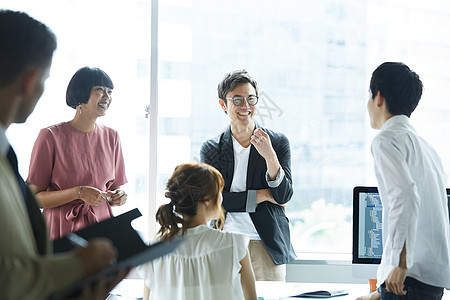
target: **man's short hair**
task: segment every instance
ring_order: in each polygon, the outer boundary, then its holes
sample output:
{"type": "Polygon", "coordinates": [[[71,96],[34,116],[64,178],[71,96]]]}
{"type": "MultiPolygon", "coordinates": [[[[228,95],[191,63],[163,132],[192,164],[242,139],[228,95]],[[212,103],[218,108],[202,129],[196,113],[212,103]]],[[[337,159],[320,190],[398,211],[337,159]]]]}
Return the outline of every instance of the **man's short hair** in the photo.
{"type": "Polygon", "coordinates": [[[111,79],[105,72],[98,68],[83,67],[76,72],[73,76],[68,85],[66,93],[66,102],[69,107],[76,109],[77,106],[83,103],[87,103],[90,97],[92,87],[97,86],[105,86],[111,89],[115,88],[111,79]]]}
{"type": "Polygon", "coordinates": [[[405,115],[409,117],[416,107],[422,95],[423,85],[418,75],[405,64],[397,62],[385,62],[378,67],[373,73],[370,83],[370,88],[372,96],[372,99],[376,97],[378,90],[385,99],[388,112],[393,115],[405,115]]]}
{"type": "Polygon", "coordinates": [[[254,87],[256,92],[256,96],[258,96],[258,89],[257,82],[250,76],[246,70],[235,70],[235,71],[228,73],[224,78],[218,85],[218,97],[226,102],[226,95],[236,87],[236,85],[241,84],[250,83],[254,87]]]}
{"type": "Polygon", "coordinates": [[[30,68],[45,68],[50,64],[54,51],[57,45],[54,33],[44,24],[32,18],[23,12],[7,10],[0,10],[0,88],[7,86],[15,80],[24,72],[30,68]]]}

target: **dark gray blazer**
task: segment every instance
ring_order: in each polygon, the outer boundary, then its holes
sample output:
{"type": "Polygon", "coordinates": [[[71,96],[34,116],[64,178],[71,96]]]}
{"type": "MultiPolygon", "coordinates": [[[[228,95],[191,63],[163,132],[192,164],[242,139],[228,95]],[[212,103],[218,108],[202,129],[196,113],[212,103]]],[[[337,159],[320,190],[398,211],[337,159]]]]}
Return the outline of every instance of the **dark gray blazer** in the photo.
{"type": "MultiPolygon", "coordinates": [[[[261,239],[271,256],[275,264],[284,264],[296,258],[295,252],[290,241],[289,221],[286,217],[284,207],[266,201],[259,204],[254,212],[248,212],[261,239]]],[[[247,175],[247,190],[269,189],[276,202],[280,204],[286,204],[291,198],[293,193],[291,172],[290,165],[290,146],[287,137],[283,134],[274,132],[265,128],[261,128],[268,134],[281,166],[284,170],[285,176],[279,186],[275,188],[270,188],[265,177],[267,169],[265,159],[257,152],[256,148],[252,145],[250,151],[247,175]]],[[[234,171],[234,158],[233,145],[230,126],[225,131],[215,138],[206,141],[202,144],[200,156],[202,162],[209,164],[213,166],[220,171],[225,181],[225,185],[223,193],[223,206],[227,212],[246,212],[247,204],[247,191],[241,192],[230,192],[234,171]]],[[[257,124],[255,128],[260,128],[257,124]]]]}

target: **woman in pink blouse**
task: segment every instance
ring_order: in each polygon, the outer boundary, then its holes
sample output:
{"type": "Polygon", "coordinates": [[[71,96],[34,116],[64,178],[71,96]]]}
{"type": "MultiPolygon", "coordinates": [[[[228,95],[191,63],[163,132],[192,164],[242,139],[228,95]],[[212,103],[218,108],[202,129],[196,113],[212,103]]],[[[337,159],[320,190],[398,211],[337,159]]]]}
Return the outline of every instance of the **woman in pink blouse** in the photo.
{"type": "Polygon", "coordinates": [[[44,210],[44,214],[51,239],[57,239],[69,233],[109,218],[113,216],[111,206],[120,206],[126,202],[127,194],[119,188],[127,182],[121,145],[118,133],[113,129],[96,123],[97,118],[105,115],[112,100],[113,82],[105,72],[97,68],[84,67],[78,70],[72,78],[67,88],[66,99],[66,104],[76,110],[74,118],[68,122],[64,122],[42,129],[33,147],[27,182],[34,191],[44,210]]]}

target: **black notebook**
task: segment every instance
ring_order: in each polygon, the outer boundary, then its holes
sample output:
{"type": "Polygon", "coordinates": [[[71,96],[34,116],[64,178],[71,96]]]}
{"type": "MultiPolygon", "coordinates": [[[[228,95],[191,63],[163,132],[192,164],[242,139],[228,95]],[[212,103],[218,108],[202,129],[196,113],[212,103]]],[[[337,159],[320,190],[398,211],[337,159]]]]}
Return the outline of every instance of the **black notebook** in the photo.
{"type": "MultiPolygon", "coordinates": [[[[110,278],[114,276],[118,270],[137,266],[164,255],[174,250],[184,238],[175,238],[167,242],[161,241],[151,245],[146,245],[138,234],[131,225],[131,221],[142,215],[138,209],[134,209],[121,215],[106,220],[83,229],[76,232],[77,235],[87,240],[94,238],[104,237],[110,239],[118,251],[117,263],[87,278],[81,280],[75,283],[65,290],[55,293],[50,299],[64,299],[78,294],[84,286],[95,283],[101,278],[110,278]]],[[[54,246],[55,252],[62,252],[72,250],[75,246],[66,238],[64,237],[54,242],[54,246]]]]}
{"type": "Polygon", "coordinates": [[[347,290],[329,290],[331,291],[325,290],[317,290],[319,291],[308,292],[300,294],[291,297],[308,298],[329,298],[339,296],[349,295],[347,290]]]}

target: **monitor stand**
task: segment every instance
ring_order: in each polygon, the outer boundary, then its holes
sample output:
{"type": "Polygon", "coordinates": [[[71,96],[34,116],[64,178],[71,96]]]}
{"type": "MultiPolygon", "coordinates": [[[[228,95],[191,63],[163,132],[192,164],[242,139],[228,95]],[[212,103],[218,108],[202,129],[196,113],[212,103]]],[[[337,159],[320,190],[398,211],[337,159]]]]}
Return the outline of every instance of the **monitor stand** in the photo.
{"type": "Polygon", "coordinates": [[[377,270],[379,265],[377,264],[352,264],[352,274],[353,278],[375,279],[377,278],[377,270]]]}

